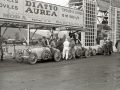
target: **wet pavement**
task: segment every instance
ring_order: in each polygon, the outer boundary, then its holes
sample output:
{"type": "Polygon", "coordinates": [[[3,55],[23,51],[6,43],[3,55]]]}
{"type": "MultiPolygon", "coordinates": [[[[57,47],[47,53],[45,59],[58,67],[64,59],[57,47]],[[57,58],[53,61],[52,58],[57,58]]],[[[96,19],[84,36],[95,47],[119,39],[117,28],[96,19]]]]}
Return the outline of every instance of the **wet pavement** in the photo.
{"type": "Polygon", "coordinates": [[[80,59],[72,60],[58,62],[50,61],[38,62],[38,63],[34,65],[30,65],[27,61],[21,62],[23,63],[18,63],[13,59],[5,59],[5,61],[1,63],[0,61],[0,90],[120,90],[120,62],[119,57],[117,53],[114,53],[110,56],[105,56],[101,55],[93,56],[89,58],[84,58],[80,59]]]}

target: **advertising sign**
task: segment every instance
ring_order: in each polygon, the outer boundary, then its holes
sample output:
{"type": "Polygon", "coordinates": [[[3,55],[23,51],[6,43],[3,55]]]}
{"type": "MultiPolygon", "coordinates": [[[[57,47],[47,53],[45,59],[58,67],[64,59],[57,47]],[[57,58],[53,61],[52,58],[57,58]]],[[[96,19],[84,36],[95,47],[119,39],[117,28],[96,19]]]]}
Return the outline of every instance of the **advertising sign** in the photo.
{"type": "Polygon", "coordinates": [[[83,25],[83,11],[79,11],[79,10],[72,9],[65,7],[60,6],[53,4],[46,3],[38,1],[30,0],[0,0],[0,20],[12,21],[23,22],[30,23],[45,24],[49,24],[60,25],[69,26],[82,27],[83,25]]]}

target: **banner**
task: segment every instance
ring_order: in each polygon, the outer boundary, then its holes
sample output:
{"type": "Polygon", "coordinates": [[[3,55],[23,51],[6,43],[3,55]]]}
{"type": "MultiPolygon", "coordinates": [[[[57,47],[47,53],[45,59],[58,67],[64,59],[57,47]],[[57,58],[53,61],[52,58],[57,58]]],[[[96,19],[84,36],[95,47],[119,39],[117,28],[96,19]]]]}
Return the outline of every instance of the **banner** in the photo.
{"type": "Polygon", "coordinates": [[[0,0],[0,20],[12,21],[15,22],[13,21],[24,22],[30,23],[45,24],[49,24],[69,26],[82,27],[83,25],[83,11],[79,11],[79,10],[72,9],[65,7],[60,6],[53,4],[46,3],[38,1],[30,0],[0,0]]]}

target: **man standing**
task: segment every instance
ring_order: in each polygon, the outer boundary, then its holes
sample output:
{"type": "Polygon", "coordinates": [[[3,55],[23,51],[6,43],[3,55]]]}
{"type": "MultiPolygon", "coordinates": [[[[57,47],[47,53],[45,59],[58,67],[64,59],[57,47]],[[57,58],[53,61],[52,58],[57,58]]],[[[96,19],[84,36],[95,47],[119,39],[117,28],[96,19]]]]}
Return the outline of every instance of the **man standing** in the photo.
{"type": "Polygon", "coordinates": [[[70,42],[70,49],[72,52],[73,59],[75,59],[75,50],[74,46],[75,48],[75,43],[74,39],[71,39],[70,42]]]}
{"type": "Polygon", "coordinates": [[[3,39],[4,38],[0,37],[0,58],[2,62],[3,60],[3,50],[2,45],[3,39]]]}
{"type": "Polygon", "coordinates": [[[44,47],[48,46],[47,45],[46,37],[43,36],[43,39],[41,41],[41,45],[44,47]]]}
{"type": "Polygon", "coordinates": [[[63,49],[63,60],[66,56],[66,61],[68,59],[69,47],[70,43],[69,43],[67,38],[66,38],[64,43],[63,44],[64,48],[63,49]]]}
{"type": "Polygon", "coordinates": [[[104,49],[104,55],[108,54],[108,43],[107,38],[104,38],[103,51],[104,49]]]}
{"type": "Polygon", "coordinates": [[[115,45],[116,49],[117,47],[117,51],[119,54],[120,57],[120,35],[119,37],[119,41],[118,39],[115,45]]]}
{"type": "Polygon", "coordinates": [[[108,45],[109,51],[109,55],[110,53],[110,56],[113,51],[113,43],[109,38],[108,41],[109,44],[108,45]]]}
{"type": "Polygon", "coordinates": [[[57,47],[56,48],[60,50],[61,53],[63,50],[63,41],[60,37],[60,39],[58,39],[57,43],[57,47]]]}

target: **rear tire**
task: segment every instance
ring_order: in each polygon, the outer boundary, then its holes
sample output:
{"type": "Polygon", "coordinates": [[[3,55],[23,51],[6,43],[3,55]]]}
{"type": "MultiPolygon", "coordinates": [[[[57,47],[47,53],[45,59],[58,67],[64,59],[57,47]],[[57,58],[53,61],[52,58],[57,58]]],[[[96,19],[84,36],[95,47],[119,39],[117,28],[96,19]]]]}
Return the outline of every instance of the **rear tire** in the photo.
{"type": "Polygon", "coordinates": [[[46,50],[45,49],[42,53],[42,55],[41,55],[43,60],[47,60],[50,59],[51,53],[50,51],[46,50]]]}
{"type": "Polygon", "coordinates": [[[72,59],[73,58],[71,50],[68,54],[68,59],[72,59]]]}
{"type": "Polygon", "coordinates": [[[77,56],[78,58],[82,56],[82,50],[78,48],[75,53],[76,54],[76,58],[77,56]]]}

